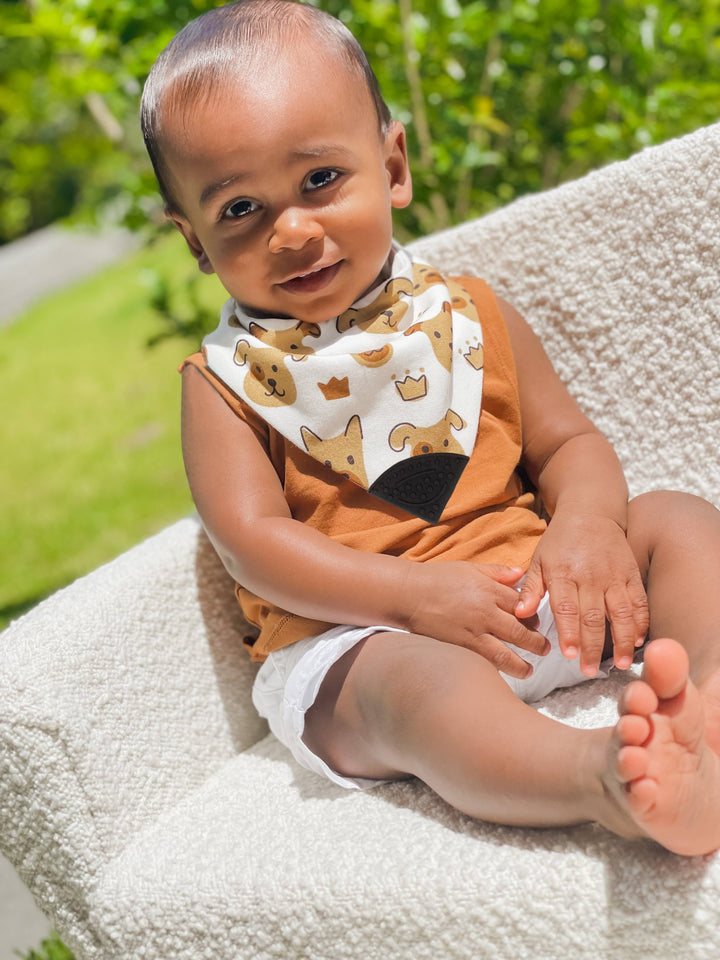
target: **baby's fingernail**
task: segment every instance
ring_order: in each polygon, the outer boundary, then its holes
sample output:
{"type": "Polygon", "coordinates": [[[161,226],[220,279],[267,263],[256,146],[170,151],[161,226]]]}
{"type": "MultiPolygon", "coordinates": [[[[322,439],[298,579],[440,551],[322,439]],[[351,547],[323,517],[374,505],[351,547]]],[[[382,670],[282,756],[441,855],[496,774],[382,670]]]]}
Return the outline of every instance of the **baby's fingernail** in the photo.
{"type": "Polygon", "coordinates": [[[578,654],[578,649],[574,646],[570,645],[565,647],[565,656],[570,659],[576,658],[578,654]]]}
{"type": "Polygon", "coordinates": [[[620,669],[627,669],[631,666],[632,662],[632,658],[629,656],[621,656],[616,662],[616,666],[620,669]]]}
{"type": "Polygon", "coordinates": [[[598,670],[597,666],[593,665],[583,665],[581,668],[582,673],[588,677],[593,677],[597,675],[598,670]]]}

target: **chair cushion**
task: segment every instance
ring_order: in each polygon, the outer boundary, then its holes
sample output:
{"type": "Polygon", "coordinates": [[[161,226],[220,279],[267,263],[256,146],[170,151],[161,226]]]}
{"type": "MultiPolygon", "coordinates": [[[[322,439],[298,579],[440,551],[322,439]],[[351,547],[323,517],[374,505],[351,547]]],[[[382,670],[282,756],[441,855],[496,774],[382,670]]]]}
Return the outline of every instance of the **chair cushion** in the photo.
{"type": "MultiPolygon", "coordinates": [[[[91,918],[106,960],[140,956],[149,960],[214,958],[346,960],[480,960],[486,958],[553,960],[642,957],[670,960],[680,956],[716,960],[720,866],[700,859],[683,860],[644,841],[627,843],[590,824],[568,829],[524,830],[479,823],[457,812],[417,781],[383,785],[365,793],[345,791],[299,767],[271,735],[231,760],[157,823],[142,832],[103,872],[92,897],[91,918]]],[[[617,695],[629,677],[617,674],[608,681],[597,681],[552,695],[542,710],[581,727],[613,722],[617,695]]]]}

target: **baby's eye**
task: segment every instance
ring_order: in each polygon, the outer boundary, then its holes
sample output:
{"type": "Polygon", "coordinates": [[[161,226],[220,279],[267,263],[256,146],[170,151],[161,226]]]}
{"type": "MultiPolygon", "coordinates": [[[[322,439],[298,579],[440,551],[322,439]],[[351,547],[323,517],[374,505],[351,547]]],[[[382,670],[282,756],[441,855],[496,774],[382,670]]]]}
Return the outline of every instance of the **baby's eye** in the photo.
{"type": "Polygon", "coordinates": [[[310,174],[306,182],[306,189],[315,190],[327,186],[335,181],[340,175],[339,171],[331,169],[321,169],[310,174]]]}
{"type": "Polygon", "coordinates": [[[222,214],[222,219],[240,219],[259,209],[259,205],[253,201],[248,199],[239,199],[234,201],[225,207],[222,214]]]}

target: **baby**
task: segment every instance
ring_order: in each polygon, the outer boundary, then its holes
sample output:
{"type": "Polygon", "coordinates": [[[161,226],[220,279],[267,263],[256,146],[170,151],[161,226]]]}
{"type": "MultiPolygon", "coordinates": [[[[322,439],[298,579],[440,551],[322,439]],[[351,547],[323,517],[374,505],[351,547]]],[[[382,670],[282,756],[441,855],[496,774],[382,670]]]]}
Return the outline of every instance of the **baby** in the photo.
{"type": "Polygon", "coordinates": [[[299,762],[350,789],[415,776],[472,817],[508,824],[542,826],[597,821],[621,836],[648,836],[678,854],[703,854],[720,847],[720,590],[720,512],[697,498],[662,491],[629,500],[622,469],[610,445],[574,404],[527,323],[479,279],[444,277],[392,241],[392,210],[412,202],[404,127],[392,120],[362,50],[340,22],[308,5],[287,0],[244,0],[210,11],[187,26],[161,54],[144,89],[143,132],[171,218],[205,273],[216,273],[230,296],[217,329],[183,366],[183,451],[191,490],[206,531],[233,579],[245,616],[259,628],[251,656],[261,663],[252,695],[257,707],[299,762]],[[551,690],[629,665],[645,643],[644,676],[625,687],[615,728],[582,730],[549,719],[528,705],[551,690]],[[543,522],[524,476],[529,477],[551,520],[543,522]]]}

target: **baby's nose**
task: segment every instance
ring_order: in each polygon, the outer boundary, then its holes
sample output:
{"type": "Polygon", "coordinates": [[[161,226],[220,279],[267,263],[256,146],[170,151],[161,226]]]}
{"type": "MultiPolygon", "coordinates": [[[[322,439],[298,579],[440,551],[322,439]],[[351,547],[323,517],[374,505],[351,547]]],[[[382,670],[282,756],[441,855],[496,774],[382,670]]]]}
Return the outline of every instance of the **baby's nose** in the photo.
{"type": "Polygon", "coordinates": [[[276,219],[269,245],[272,252],[290,249],[300,249],[311,241],[321,239],[324,235],[324,230],[315,210],[301,207],[291,207],[285,209],[276,219]]]}

